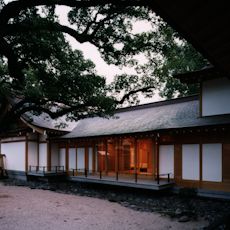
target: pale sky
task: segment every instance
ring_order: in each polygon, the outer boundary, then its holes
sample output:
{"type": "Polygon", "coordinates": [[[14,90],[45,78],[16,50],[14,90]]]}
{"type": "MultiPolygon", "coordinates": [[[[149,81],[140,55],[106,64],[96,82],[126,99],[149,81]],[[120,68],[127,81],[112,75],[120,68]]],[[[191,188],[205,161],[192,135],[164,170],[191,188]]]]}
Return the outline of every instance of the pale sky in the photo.
{"type": "MultiPolygon", "coordinates": [[[[98,74],[106,77],[107,83],[110,83],[113,79],[113,77],[117,74],[127,73],[130,74],[134,73],[135,74],[134,70],[130,68],[125,68],[121,69],[118,67],[114,65],[107,65],[101,57],[99,52],[95,46],[89,43],[80,44],[80,43],[75,40],[75,39],[68,35],[66,35],[66,37],[70,42],[70,43],[74,49],[77,49],[82,51],[84,55],[84,57],[91,60],[95,63],[98,74]]],[[[59,6],[55,9],[60,18],[60,24],[70,26],[67,19],[67,14],[70,8],[68,7],[63,6],[59,6]]],[[[144,22],[139,22],[134,25],[134,32],[137,33],[143,32],[148,30],[151,28],[149,24],[144,22]]],[[[146,103],[162,100],[162,98],[158,95],[157,91],[156,94],[151,98],[147,98],[147,99],[140,95],[141,104],[146,103]]],[[[141,56],[138,61],[143,62],[144,60],[141,56]]],[[[4,2],[9,2],[12,0],[7,0],[4,2]]]]}
{"type": "MultiPolygon", "coordinates": [[[[82,50],[84,57],[91,60],[95,63],[97,72],[101,75],[105,76],[107,80],[108,83],[112,81],[114,76],[117,74],[127,73],[130,74],[135,74],[135,71],[132,69],[127,67],[121,69],[117,66],[113,65],[108,65],[101,57],[99,52],[95,46],[87,42],[88,43],[81,44],[75,40],[75,39],[68,35],[66,35],[66,37],[70,42],[73,48],[76,49],[82,50]]],[[[60,6],[62,7],[57,7],[56,11],[60,18],[60,23],[63,25],[70,26],[70,25],[67,18],[67,14],[70,8],[68,7],[60,6]]],[[[151,29],[151,25],[145,22],[138,22],[134,24],[133,32],[134,31],[135,33],[139,33],[147,31],[151,29]]],[[[140,104],[152,102],[162,100],[162,98],[158,95],[157,91],[156,94],[151,98],[145,98],[141,95],[139,96],[140,100],[140,104]]],[[[139,60],[140,62],[144,62],[143,58],[140,57],[139,60]]]]}

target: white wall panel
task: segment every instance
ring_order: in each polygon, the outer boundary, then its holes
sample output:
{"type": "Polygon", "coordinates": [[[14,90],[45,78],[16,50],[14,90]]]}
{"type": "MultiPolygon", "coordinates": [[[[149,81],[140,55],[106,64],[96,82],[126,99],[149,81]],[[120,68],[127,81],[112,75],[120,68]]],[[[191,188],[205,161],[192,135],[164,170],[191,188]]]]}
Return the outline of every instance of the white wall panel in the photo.
{"type": "Polygon", "coordinates": [[[174,145],[160,145],[159,148],[159,172],[160,174],[164,174],[171,173],[170,177],[173,177],[174,173],[174,145]]]}
{"type": "Polygon", "coordinates": [[[230,80],[226,78],[218,78],[220,79],[215,79],[207,81],[203,83],[202,94],[202,115],[205,116],[214,115],[225,114],[229,114],[230,112],[230,105],[229,101],[230,95],[230,80]]]}
{"type": "Polygon", "coordinates": [[[39,166],[47,166],[47,143],[40,143],[39,146],[39,166]]]}
{"type": "Polygon", "coordinates": [[[202,177],[203,181],[207,181],[220,182],[222,181],[222,145],[220,144],[203,144],[202,147],[202,177]]]}
{"type": "Polygon", "coordinates": [[[30,142],[29,140],[28,145],[28,166],[37,166],[38,160],[38,143],[36,142],[30,142]]]}
{"type": "Polygon", "coordinates": [[[69,169],[71,170],[72,169],[76,169],[76,148],[69,148],[69,169]]]}
{"type": "Polygon", "coordinates": [[[83,148],[77,148],[77,169],[85,169],[85,149],[83,148]]]}
{"type": "Polygon", "coordinates": [[[56,144],[52,143],[51,146],[51,166],[59,166],[59,151],[58,144],[56,144]]]}
{"type": "Polygon", "coordinates": [[[13,143],[13,142],[11,143],[2,143],[1,146],[1,153],[6,155],[6,169],[9,170],[25,171],[25,142],[19,142],[13,143]]]}
{"type": "Polygon", "coordinates": [[[182,145],[182,179],[189,180],[199,180],[200,176],[200,169],[199,150],[199,144],[184,144],[186,145],[182,145]]]}
{"type": "Polygon", "coordinates": [[[92,170],[93,170],[93,151],[92,147],[89,147],[88,152],[88,166],[89,168],[87,169],[92,170]]]}
{"type": "Polygon", "coordinates": [[[66,156],[65,158],[66,153],[66,149],[64,148],[60,148],[59,151],[59,166],[64,166],[64,170],[65,168],[66,163],[65,165],[66,160],[66,156]]]}

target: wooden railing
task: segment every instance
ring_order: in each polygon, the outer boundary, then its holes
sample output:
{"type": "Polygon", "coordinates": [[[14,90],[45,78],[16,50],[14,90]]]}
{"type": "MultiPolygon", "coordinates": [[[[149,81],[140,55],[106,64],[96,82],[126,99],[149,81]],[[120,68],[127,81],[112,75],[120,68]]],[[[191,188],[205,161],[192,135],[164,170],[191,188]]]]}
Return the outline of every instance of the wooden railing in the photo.
{"type": "Polygon", "coordinates": [[[29,172],[37,172],[35,173],[42,172],[42,173],[49,172],[53,172],[57,173],[60,172],[64,172],[65,170],[64,171],[64,166],[31,166],[30,164],[29,168],[29,172]]]}
{"type": "MultiPolygon", "coordinates": [[[[152,180],[157,182],[157,184],[160,184],[161,178],[165,176],[167,177],[162,179],[167,179],[167,181],[169,184],[171,179],[170,177],[171,173],[163,174],[148,174],[150,173],[142,174],[144,173],[138,174],[137,172],[133,173],[121,171],[111,172],[116,174],[114,176],[114,177],[117,182],[118,180],[127,175],[134,179],[135,183],[136,183],[142,179],[143,179],[144,176],[146,176],[146,178],[152,178],[152,180]]],[[[71,169],[69,175],[76,176],[82,176],[86,177],[86,178],[93,175],[96,180],[97,178],[101,180],[102,179],[108,178],[108,172],[103,171],[99,171],[84,169],[71,169]]]]}
{"type": "Polygon", "coordinates": [[[170,180],[170,174],[172,173],[167,173],[163,174],[155,174],[155,179],[157,182],[157,184],[160,184],[160,178],[164,176],[167,176],[167,181],[169,184],[170,180]]]}

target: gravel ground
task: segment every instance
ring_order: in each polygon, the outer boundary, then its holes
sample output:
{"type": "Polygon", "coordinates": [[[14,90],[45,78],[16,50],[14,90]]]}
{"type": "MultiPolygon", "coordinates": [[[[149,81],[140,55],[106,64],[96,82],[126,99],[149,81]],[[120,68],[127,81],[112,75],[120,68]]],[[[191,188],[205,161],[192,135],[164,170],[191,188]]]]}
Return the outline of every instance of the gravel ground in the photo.
{"type": "MultiPolygon", "coordinates": [[[[42,184],[16,184],[22,186],[14,186],[14,183],[7,182],[8,186],[4,183],[0,183],[0,230],[47,230],[60,229],[65,230],[69,229],[88,230],[104,230],[124,230],[128,229],[157,230],[173,229],[178,230],[197,229],[201,229],[206,226],[208,221],[203,218],[196,218],[196,220],[186,219],[184,223],[182,218],[179,223],[178,218],[171,218],[168,216],[162,216],[159,209],[157,214],[149,209],[144,210],[140,205],[140,211],[138,208],[141,201],[137,204],[128,199],[127,194],[121,199],[114,193],[107,191],[106,195],[102,193],[101,197],[95,192],[90,193],[90,190],[78,187],[75,189],[76,194],[66,194],[67,190],[63,189],[59,189],[42,184]],[[100,198],[94,198],[89,196],[95,196],[100,198]],[[26,185],[30,187],[21,187],[26,185]],[[57,190],[55,192],[48,190],[57,190]],[[82,192],[84,189],[85,193],[82,192]]],[[[70,189],[69,192],[73,193],[73,189],[70,189]]],[[[69,184],[68,188],[72,187],[69,184]]]]}

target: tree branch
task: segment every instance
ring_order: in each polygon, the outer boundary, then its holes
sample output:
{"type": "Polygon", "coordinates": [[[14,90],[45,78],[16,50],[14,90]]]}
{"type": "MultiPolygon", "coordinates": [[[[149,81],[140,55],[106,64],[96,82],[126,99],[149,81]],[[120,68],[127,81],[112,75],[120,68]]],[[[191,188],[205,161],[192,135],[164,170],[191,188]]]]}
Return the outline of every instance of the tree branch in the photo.
{"type": "Polygon", "coordinates": [[[32,23],[34,22],[28,23],[20,23],[10,24],[4,27],[0,33],[1,34],[4,36],[17,34],[18,33],[24,33],[34,31],[51,31],[67,33],[68,34],[77,40],[78,42],[83,43],[89,41],[91,41],[91,36],[86,34],[80,34],[75,30],[71,28],[60,24],[56,22],[47,21],[42,19],[41,18],[40,23],[32,23]]]}
{"type": "Polygon", "coordinates": [[[6,57],[7,57],[8,61],[8,67],[9,73],[12,78],[17,79],[20,81],[22,81],[24,80],[24,76],[22,72],[22,68],[18,62],[18,61],[17,57],[12,48],[7,42],[5,39],[0,37],[0,54],[1,54],[6,57]]]}
{"type": "Polygon", "coordinates": [[[136,90],[132,90],[130,91],[121,98],[121,100],[115,102],[118,104],[123,104],[125,100],[128,100],[130,96],[139,92],[149,92],[151,88],[152,89],[155,87],[151,86],[149,86],[147,87],[141,88],[136,90]]]}
{"type": "Polygon", "coordinates": [[[98,6],[106,4],[111,4],[119,6],[146,6],[150,4],[151,0],[19,0],[17,1],[13,1],[4,6],[1,12],[0,13],[0,24],[2,25],[7,24],[10,18],[17,16],[20,12],[21,11],[31,7],[46,5],[47,6],[61,5],[80,8],[87,7],[98,6]]]}

